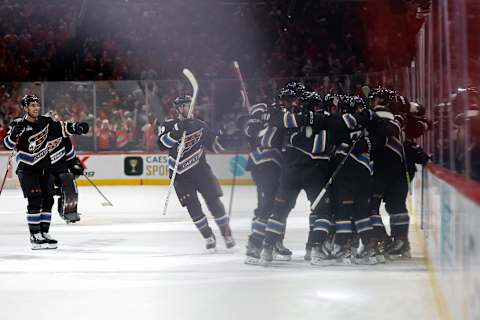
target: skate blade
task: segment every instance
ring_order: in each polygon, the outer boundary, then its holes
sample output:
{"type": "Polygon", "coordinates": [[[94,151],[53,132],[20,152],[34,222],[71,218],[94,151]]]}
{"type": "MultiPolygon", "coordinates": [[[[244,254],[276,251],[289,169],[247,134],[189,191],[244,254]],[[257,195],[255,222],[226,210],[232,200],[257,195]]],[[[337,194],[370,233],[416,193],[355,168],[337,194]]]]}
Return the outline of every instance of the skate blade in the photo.
{"type": "Polygon", "coordinates": [[[380,254],[378,255],[375,256],[375,257],[377,260],[379,264],[384,264],[386,263],[386,259],[384,255],[380,254]]]}
{"type": "Polygon", "coordinates": [[[408,253],[398,254],[390,254],[388,257],[388,259],[393,261],[402,260],[408,260],[412,258],[411,254],[409,251],[408,253]]]}
{"type": "Polygon", "coordinates": [[[304,258],[305,261],[311,261],[311,256],[309,256],[305,255],[304,258]]]}
{"type": "Polygon", "coordinates": [[[259,258],[247,257],[246,258],[244,262],[245,264],[250,265],[259,265],[261,264],[261,260],[259,258]]]}
{"type": "Polygon", "coordinates": [[[264,260],[265,259],[260,259],[260,265],[264,267],[269,267],[272,263],[272,261],[264,260]]]}
{"type": "Polygon", "coordinates": [[[374,257],[366,257],[364,258],[356,258],[354,259],[354,263],[360,265],[375,265],[379,263],[377,259],[374,257]]]}
{"type": "Polygon", "coordinates": [[[315,258],[311,260],[310,263],[313,266],[318,266],[322,267],[331,266],[335,264],[335,261],[330,259],[315,259],[315,258]]]}
{"type": "Polygon", "coordinates": [[[334,265],[341,266],[352,266],[353,264],[352,259],[350,258],[341,258],[333,260],[335,261],[334,265]]]}
{"type": "Polygon", "coordinates": [[[273,259],[275,261],[290,261],[292,260],[292,256],[290,255],[284,255],[274,254],[273,259]]]}
{"type": "Polygon", "coordinates": [[[212,254],[216,253],[216,248],[206,248],[205,251],[207,253],[212,254]]]}

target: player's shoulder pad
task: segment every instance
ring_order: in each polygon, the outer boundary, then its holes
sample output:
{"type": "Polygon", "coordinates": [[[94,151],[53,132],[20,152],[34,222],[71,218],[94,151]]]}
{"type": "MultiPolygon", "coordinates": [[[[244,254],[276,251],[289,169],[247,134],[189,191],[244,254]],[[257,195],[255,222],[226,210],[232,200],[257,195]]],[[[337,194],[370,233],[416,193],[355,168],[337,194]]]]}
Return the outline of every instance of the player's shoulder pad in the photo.
{"type": "Polygon", "coordinates": [[[267,104],[265,103],[259,103],[254,105],[253,105],[250,110],[249,113],[251,116],[255,116],[258,113],[263,113],[267,111],[267,104]]]}
{"type": "Polygon", "coordinates": [[[20,117],[13,119],[11,122],[12,125],[18,123],[22,122],[24,119],[23,117],[20,117]]]}
{"type": "Polygon", "coordinates": [[[158,134],[161,135],[166,132],[168,132],[172,130],[178,121],[177,119],[165,119],[163,123],[158,127],[158,134]]]}

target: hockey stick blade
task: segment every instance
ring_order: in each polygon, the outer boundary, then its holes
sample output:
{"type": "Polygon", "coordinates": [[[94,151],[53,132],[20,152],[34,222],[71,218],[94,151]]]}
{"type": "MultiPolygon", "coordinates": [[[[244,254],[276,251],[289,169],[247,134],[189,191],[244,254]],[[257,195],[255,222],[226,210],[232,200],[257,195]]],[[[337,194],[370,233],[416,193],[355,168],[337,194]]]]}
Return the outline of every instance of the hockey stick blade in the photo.
{"type": "Polygon", "coordinates": [[[191,102],[188,115],[188,118],[191,118],[193,114],[193,109],[196,104],[199,88],[198,83],[195,77],[192,72],[188,69],[184,67],[183,72],[185,76],[189,81],[192,87],[193,91],[192,101],[191,102]]]}

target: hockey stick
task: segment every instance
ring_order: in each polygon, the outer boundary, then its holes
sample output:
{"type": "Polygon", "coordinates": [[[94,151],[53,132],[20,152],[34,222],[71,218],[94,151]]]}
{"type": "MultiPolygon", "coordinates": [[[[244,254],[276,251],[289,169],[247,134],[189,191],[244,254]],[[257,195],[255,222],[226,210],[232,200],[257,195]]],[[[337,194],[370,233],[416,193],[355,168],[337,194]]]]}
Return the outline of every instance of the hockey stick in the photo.
{"type": "MultiPolygon", "coordinates": [[[[174,168],[170,182],[166,197],[163,211],[162,215],[166,215],[169,201],[172,191],[177,173],[179,161],[180,161],[185,145],[186,131],[183,132],[180,144],[177,150],[177,156],[174,168]]],[[[188,120],[193,116],[193,112],[197,97],[199,88],[197,80],[193,74],[190,70],[185,68],[182,72],[189,81],[191,85],[193,90],[193,94],[192,99],[187,117],[188,120]]]]}
{"type": "Polygon", "coordinates": [[[247,108],[247,112],[250,110],[251,106],[244,80],[244,79],[241,72],[239,64],[237,61],[234,61],[233,63],[235,71],[236,71],[238,79],[239,79],[241,87],[242,95],[242,96],[245,100],[245,104],[243,105],[247,108]]]}
{"type": "MultiPolygon", "coordinates": [[[[229,203],[228,214],[228,218],[229,216],[230,218],[233,205],[234,193],[235,188],[234,188],[236,184],[237,170],[239,155],[239,148],[240,148],[237,144],[235,152],[235,156],[234,167],[232,171],[232,180],[230,196],[229,203]]],[[[244,92],[240,90],[242,97],[242,105],[246,105],[246,96],[244,92]]]]}
{"type": "Polygon", "coordinates": [[[332,184],[335,177],[338,174],[353,151],[358,141],[363,137],[364,133],[363,130],[361,134],[355,141],[354,141],[347,153],[340,163],[336,168],[330,178],[326,184],[322,189],[311,206],[311,210],[314,211],[320,202],[323,198],[326,192],[328,187],[332,184]]]}
{"type": "MultiPolygon", "coordinates": [[[[247,109],[247,114],[251,107],[248,95],[243,77],[240,68],[239,64],[236,60],[233,63],[241,88],[240,92],[242,97],[242,106],[247,109]]],[[[229,203],[228,214],[229,218],[233,207],[234,193],[236,182],[237,170],[239,155],[239,146],[237,146],[235,152],[235,156],[234,167],[232,171],[232,180],[230,196],[229,203]]]]}
{"type": "Polygon", "coordinates": [[[2,183],[0,187],[0,196],[2,192],[5,184],[8,173],[10,171],[11,167],[11,161],[14,155],[15,151],[14,149],[10,154],[7,161],[7,166],[5,174],[3,178],[2,183]]]}
{"type": "Polygon", "coordinates": [[[106,201],[107,202],[102,202],[102,206],[113,206],[112,202],[109,201],[109,200],[100,190],[95,184],[87,175],[83,174],[83,175],[87,180],[98,192],[106,201]]]}

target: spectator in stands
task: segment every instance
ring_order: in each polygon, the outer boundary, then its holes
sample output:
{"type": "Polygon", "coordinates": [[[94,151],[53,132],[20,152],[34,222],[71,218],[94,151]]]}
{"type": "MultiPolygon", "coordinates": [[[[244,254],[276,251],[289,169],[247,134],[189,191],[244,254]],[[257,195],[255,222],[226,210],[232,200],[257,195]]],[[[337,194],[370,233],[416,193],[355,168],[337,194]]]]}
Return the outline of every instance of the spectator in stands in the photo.
{"type": "Polygon", "coordinates": [[[115,140],[115,135],[112,131],[108,119],[103,119],[100,126],[97,130],[98,134],[97,135],[97,147],[99,151],[105,151],[112,150],[113,145],[115,140]]]}

